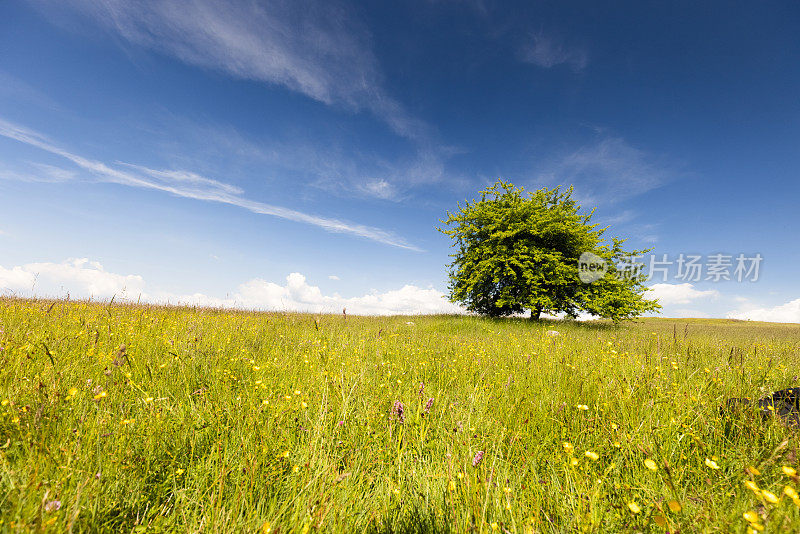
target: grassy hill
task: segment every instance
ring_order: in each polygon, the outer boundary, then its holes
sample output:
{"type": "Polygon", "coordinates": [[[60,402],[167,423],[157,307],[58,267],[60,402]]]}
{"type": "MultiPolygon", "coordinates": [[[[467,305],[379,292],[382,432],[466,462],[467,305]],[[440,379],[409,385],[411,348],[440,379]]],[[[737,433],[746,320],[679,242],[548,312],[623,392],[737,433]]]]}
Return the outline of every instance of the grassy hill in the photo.
{"type": "Polygon", "coordinates": [[[309,532],[313,531],[438,532],[684,531],[741,532],[754,527],[776,532],[800,529],[795,430],[752,413],[721,418],[719,409],[727,397],[756,397],[800,383],[800,326],[718,320],[647,319],[618,328],[602,323],[535,322],[443,316],[407,317],[351,317],[0,299],[0,531],[183,532],[309,532]]]}

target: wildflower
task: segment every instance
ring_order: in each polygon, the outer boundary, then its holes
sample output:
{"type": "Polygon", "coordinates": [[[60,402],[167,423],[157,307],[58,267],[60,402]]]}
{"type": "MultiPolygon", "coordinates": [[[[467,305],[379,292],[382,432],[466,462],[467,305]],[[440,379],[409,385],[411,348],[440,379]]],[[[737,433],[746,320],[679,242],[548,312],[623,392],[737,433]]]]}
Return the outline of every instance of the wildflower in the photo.
{"type": "Polygon", "coordinates": [[[176,470],[175,473],[176,476],[179,476],[185,472],[185,470],[181,468],[180,468],[176,470]]]}
{"type": "Polygon", "coordinates": [[[563,442],[563,447],[566,453],[568,454],[572,454],[574,450],[574,448],[572,444],[568,442],[563,442]]]}
{"type": "Polygon", "coordinates": [[[499,529],[499,527],[497,522],[492,522],[490,526],[493,531],[499,529]]]}
{"type": "Polygon", "coordinates": [[[744,483],[745,487],[756,493],[760,491],[756,484],[753,481],[747,480],[744,483]]]}
{"type": "Polygon", "coordinates": [[[588,451],[588,449],[585,453],[585,456],[590,459],[595,461],[599,459],[599,455],[596,453],[592,451],[588,451]]]}
{"type": "Polygon", "coordinates": [[[774,494],[768,491],[762,491],[762,495],[766,501],[772,504],[776,504],[779,500],[777,496],[774,494]]]}
{"type": "Polygon", "coordinates": [[[750,511],[743,513],[743,515],[744,519],[748,521],[750,523],[754,523],[759,521],[759,517],[757,513],[754,511],[750,511]]]}
{"type": "Polygon", "coordinates": [[[753,466],[749,466],[744,470],[748,473],[754,476],[757,476],[761,474],[759,470],[753,466]]]}
{"type": "Polygon", "coordinates": [[[425,406],[424,411],[427,415],[428,414],[433,405],[434,399],[432,396],[427,402],[425,406]]]}
{"type": "Polygon", "coordinates": [[[392,414],[394,414],[397,418],[400,423],[404,423],[405,419],[404,412],[404,406],[398,399],[394,404],[392,410],[392,414]]]}
{"type": "Polygon", "coordinates": [[[789,466],[783,466],[782,469],[783,473],[787,475],[788,476],[792,477],[796,476],[797,473],[795,469],[789,466]]]}
{"type": "Polygon", "coordinates": [[[482,460],[484,456],[484,451],[478,451],[475,455],[472,462],[473,467],[477,467],[480,463],[482,460]]]}
{"type": "Polygon", "coordinates": [[[671,500],[668,502],[668,506],[673,513],[677,513],[681,511],[682,508],[679,502],[675,500],[671,500]]]}
{"type": "MultiPolygon", "coordinates": [[[[67,392],[70,397],[74,397],[77,394],[78,390],[77,388],[73,387],[72,387],[67,392]]],[[[5,400],[4,402],[6,402],[5,400]]]]}
{"type": "Polygon", "coordinates": [[[578,406],[577,404],[577,409],[582,411],[586,411],[589,409],[587,405],[585,405],[579,404],[578,406]]]}
{"type": "Polygon", "coordinates": [[[420,385],[418,392],[418,394],[421,398],[422,396],[424,391],[425,385],[423,381],[420,385]]]}
{"type": "Polygon", "coordinates": [[[621,448],[621,446],[620,442],[616,441],[611,444],[616,448],[621,448]]]}
{"type": "Polygon", "coordinates": [[[57,511],[61,508],[61,501],[57,500],[51,500],[53,501],[48,501],[44,506],[45,511],[49,513],[51,513],[57,511]]]}
{"type": "Polygon", "coordinates": [[[631,511],[632,513],[637,514],[641,512],[641,508],[640,507],[635,501],[632,501],[628,503],[628,507],[631,511]]]}
{"type": "Polygon", "coordinates": [[[577,466],[579,462],[578,462],[577,458],[573,458],[575,457],[571,458],[570,463],[571,466],[577,466]]]}
{"type": "Polygon", "coordinates": [[[301,401],[301,405],[303,409],[308,408],[308,404],[307,403],[303,401],[302,403],[301,401]]]}
{"type": "Polygon", "coordinates": [[[797,500],[800,497],[795,489],[788,485],[784,487],[783,493],[793,500],[797,500]]]}
{"type": "Polygon", "coordinates": [[[658,468],[656,462],[649,458],[644,461],[645,466],[652,471],[656,471],[658,468]]]}
{"type": "Polygon", "coordinates": [[[104,389],[103,391],[101,391],[94,396],[94,400],[100,400],[106,397],[107,397],[107,393],[104,389]]]}
{"type": "Polygon", "coordinates": [[[706,466],[710,468],[715,470],[719,469],[719,467],[717,463],[713,460],[708,458],[706,458],[704,462],[706,466]]]}

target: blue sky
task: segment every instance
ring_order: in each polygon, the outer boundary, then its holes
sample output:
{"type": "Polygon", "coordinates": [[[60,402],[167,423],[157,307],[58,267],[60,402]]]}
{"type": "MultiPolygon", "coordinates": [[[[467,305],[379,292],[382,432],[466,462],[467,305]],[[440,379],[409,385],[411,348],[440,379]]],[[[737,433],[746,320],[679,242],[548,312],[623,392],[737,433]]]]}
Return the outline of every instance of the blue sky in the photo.
{"type": "Polygon", "coordinates": [[[679,254],[763,256],[758,281],[653,280],[667,316],[735,317],[800,322],[800,289],[797,283],[797,200],[800,196],[800,41],[796,37],[800,8],[791,2],[758,4],[629,2],[607,8],[592,2],[559,3],[423,0],[403,2],[141,1],[36,0],[0,3],[0,289],[10,293],[109,297],[122,292],[128,298],[272,308],[373,313],[453,311],[443,298],[450,243],[434,229],[445,212],[500,177],[527,188],[574,184],[576,197],[633,248],[651,247],[673,261],[679,254]]]}

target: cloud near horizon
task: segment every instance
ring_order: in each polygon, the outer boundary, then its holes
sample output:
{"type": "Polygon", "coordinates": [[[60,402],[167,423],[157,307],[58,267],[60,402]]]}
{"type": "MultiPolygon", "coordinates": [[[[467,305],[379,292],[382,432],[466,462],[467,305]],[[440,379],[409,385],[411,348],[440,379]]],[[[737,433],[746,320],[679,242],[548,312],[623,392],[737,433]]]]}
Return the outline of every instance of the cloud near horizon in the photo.
{"type": "Polygon", "coordinates": [[[777,306],[736,310],[727,314],[727,318],[745,320],[772,322],[793,323],[800,323],[800,298],[798,298],[777,306]]]}
{"type": "Polygon", "coordinates": [[[106,271],[100,263],[86,258],[73,258],[60,263],[42,262],[10,267],[0,266],[0,294],[28,297],[33,296],[55,298],[90,298],[104,300],[112,298],[161,304],[190,305],[272,311],[284,311],[322,313],[340,313],[346,308],[348,314],[363,315],[464,314],[463,309],[447,300],[443,293],[433,288],[424,288],[407,284],[398,289],[355,297],[344,297],[338,294],[324,295],[318,286],[309,285],[304,275],[295,272],[288,275],[284,285],[257,278],[239,284],[230,298],[219,298],[201,293],[180,295],[164,291],[149,291],[142,276],[117,274],[106,271]]]}

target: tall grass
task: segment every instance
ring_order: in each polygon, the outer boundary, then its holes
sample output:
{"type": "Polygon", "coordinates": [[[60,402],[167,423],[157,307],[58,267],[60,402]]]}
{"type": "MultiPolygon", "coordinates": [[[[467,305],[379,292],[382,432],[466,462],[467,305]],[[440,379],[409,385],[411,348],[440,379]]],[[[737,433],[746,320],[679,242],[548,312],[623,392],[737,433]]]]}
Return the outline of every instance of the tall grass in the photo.
{"type": "Polygon", "coordinates": [[[413,532],[742,531],[758,527],[774,532],[800,529],[800,501],[791,490],[798,487],[795,430],[752,413],[719,415],[726,397],[756,397],[798,383],[799,326],[719,321],[650,319],[622,326],[441,316],[370,318],[2,299],[0,313],[0,531],[105,532],[300,532],[323,531],[413,532]]]}

